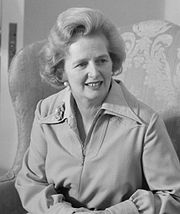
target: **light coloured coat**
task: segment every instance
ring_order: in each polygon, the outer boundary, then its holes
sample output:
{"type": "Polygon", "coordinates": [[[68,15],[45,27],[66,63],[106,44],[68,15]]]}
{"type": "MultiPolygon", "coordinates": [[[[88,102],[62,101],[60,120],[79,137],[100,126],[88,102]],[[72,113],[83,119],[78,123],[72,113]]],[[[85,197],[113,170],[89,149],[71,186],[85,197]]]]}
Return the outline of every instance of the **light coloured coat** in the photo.
{"type": "Polygon", "coordinates": [[[66,89],[39,102],[36,111],[32,131],[30,146],[25,155],[23,165],[16,181],[16,187],[18,191],[25,209],[34,214],[54,213],[70,214],[74,211],[76,207],[85,206],[89,208],[104,209],[108,210],[113,214],[135,214],[139,213],[133,202],[129,199],[134,192],[139,189],[144,189],[152,191],[154,195],[156,212],[161,214],[166,213],[176,214],[180,213],[180,164],[174,149],[171,143],[163,122],[156,112],[137,100],[134,96],[130,94],[123,84],[112,81],[112,87],[101,108],[94,120],[85,142],[81,142],[78,132],[73,107],[73,99],[70,91],[66,89]]]}

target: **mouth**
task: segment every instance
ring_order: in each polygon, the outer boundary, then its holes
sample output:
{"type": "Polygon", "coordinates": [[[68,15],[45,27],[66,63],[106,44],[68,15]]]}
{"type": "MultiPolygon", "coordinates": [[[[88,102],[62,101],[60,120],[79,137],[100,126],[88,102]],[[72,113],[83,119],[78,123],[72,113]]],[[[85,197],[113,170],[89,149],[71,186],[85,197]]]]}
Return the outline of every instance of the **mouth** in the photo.
{"type": "Polygon", "coordinates": [[[92,87],[90,88],[97,89],[102,85],[103,81],[93,81],[95,82],[91,82],[85,83],[85,86],[92,87]]]}

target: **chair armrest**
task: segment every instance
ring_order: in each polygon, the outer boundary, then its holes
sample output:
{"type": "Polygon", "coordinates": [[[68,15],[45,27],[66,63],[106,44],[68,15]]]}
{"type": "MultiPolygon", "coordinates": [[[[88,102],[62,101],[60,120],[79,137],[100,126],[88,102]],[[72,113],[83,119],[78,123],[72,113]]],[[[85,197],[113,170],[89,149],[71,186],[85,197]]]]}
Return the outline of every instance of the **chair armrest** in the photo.
{"type": "Polygon", "coordinates": [[[10,176],[10,174],[6,174],[6,175],[0,178],[0,213],[5,214],[24,214],[28,212],[23,209],[23,208],[17,191],[14,184],[15,182],[15,176],[10,176]]]}

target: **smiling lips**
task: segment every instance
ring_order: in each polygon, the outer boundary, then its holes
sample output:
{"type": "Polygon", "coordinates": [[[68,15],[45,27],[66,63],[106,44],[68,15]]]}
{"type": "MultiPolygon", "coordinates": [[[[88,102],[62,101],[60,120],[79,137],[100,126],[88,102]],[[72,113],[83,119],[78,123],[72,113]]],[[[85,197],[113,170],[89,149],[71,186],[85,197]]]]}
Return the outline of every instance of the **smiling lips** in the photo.
{"type": "Polygon", "coordinates": [[[94,89],[97,89],[102,85],[103,81],[93,81],[95,82],[91,82],[85,83],[85,85],[94,89]]]}

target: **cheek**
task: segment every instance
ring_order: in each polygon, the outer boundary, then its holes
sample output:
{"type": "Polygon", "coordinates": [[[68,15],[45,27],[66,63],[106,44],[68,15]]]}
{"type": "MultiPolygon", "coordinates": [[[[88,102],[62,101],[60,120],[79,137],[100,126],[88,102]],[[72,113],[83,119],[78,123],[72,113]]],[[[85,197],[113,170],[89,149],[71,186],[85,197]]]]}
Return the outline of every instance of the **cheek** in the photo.
{"type": "Polygon", "coordinates": [[[72,75],[70,75],[68,76],[68,80],[71,86],[74,87],[81,87],[85,81],[85,78],[82,78],[84,77],[76,73],[72,75]]]}
{"type": "Polygon", "coordinates": [[[107,78],[111,78],[112,74],[112,67],[113,66],[109,65],[105,68],[105,71],[104,76],[107,78]]]}

